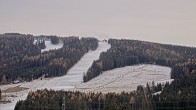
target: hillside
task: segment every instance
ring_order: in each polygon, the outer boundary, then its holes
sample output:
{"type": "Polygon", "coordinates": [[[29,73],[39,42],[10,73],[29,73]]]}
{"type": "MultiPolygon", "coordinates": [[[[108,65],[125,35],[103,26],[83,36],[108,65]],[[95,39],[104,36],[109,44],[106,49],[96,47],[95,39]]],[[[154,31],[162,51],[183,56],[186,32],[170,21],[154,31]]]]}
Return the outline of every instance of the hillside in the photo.
{"type": "MultiPolygon", "coordinates": [[[[79,71],[73,70],[73,73],[69,73],[62,77],[58,77],[56,81],[52,81],[40,80],[42,86],[40,89],[48,88],[57,89],[56,91],[52,90],[39,90],[32,88],[28,95],[26,100],[20,101],[16,104],[15,110],[34,109],[32,110],[43,109],[61,109],[64,105],[66,109],[93,109],[116,110],[130,109],[139,110],[161,110],[165,109],[172,110],[178,109],[182,110],[187,109],[195,109],[195,101],[196,92],[195,94],[196,58],[196,48],[179,46],[132,40],[120,40],[110,39],[109,43],[112,47],[106,52],[101,52],[99,59],[95,60],[90,68],[82,73],[80,72],[81,79],[84,72],[85,74],[83,78],[86,83],[77,83],[76,85],[71,80],[83,81],[78,79],[78,75],[79,71]],[[164,82],[167,81],[171,81],[170,78],[174,78],[173,82],[164,82]],[[69,90],[79,90],[74,92],[69,90]],[[67,91],[58,90],[62,89],[67,91]],[[71,83],[68,83],[70,79],[71,83]],[[166,66],[168,67],[161,67],[166,66]]],[[[71,39],[64,41],[64,46],[75,47],[75,40],[71,39]]],[[[91,43],[86,43],[86,47],[92,47],[91,43]]],[[[88,42],[84,38],[82,42],[88,42]]],[[[57,62],[63,61],[63,59],[59,59],[57,62]]]]}
{"type": "Polygon", "coordinates": [[[111,48],[106,52],[101,53],[99,60],[95,61],[89,69],[89,70],[84,77],[84,82],[86,82],[99,75],[103,71],[110,70],[115,68],[133,65],[138,64],[154,64],[164,66],[168,66],[172,68],[171,78],[178,78],[181,76],[186,74],[186,72],[191,73],[191,72],[196,70],[195,64],[196,52],[196,48],[179,46],[163,44],[142,41],[132,40],[123,40],[125,39],[119,40],[113,39],[109,39],[109,44],[111,44],[111,48]],[[193,62],[191,67],[189,66],[183,66],[184,62],[186,64],[191,64],[189,63],[193,62]]]}
{"type": "Polygon", "coordinates": [[[128,93],[132,91],[136,90],[138,85],[142,85],[144,88],[148,82],[150,84],[152,85],[152,81],[155,85],[156,84],[160,83],[163,84],[167,81],[170,82],[174,80],[172,79],[171,78],[171,68],[162,66],[147,64],[142,64],[140,65],[136,65],[123,67],[110,70],[106,71],[104,71],[99,75],[91,80],[85,83],[82,83],[76,86],[76,88],[70,90],[75,90],[83,92],[100,92],[105,93],[112,92],[119,93],[123,92],[123,91],[128,93]]]}
{"type": "Polygon", "coordinates": [[[83,81],[82,77],[85,72],[87,72],[88,68],[91,66],[93,61],[99,58],[100,53],[110,48],[110,45],[104,42],[99,42],[99,44],[96,50],[91,50],[87,53],[83,55],[81,59],[72,67],[68,70],[67,74],[62,76],[57,77],[47,78],[42,77],[29,82],[24,82],[16,84],[11,84],[1,85],[0,88],[2,91],[2,97],[6,97],[6,99],[11,101],[11,103],[5,103],[7,104],[0,103],[0,107],[4,110],[13,110],[17,102],[17,101],[26,99],[29,92],[30,91],[35,91],[41,89],[48,89],[61,90],[61,89],[65,90],[69,90],[79,84],[83,81]],[[26,90],[19,90],[21,88],[29,88],[26,90]],[[9,91],[7,90],[13,90],[13,91],[8,93],[5,91],[9,91]],[[16,89],[19,91],[15,92],[12,92],[17,90],[16,89]]]}
{"type": "MultiPolygon", "coordinates": [[[[8,34],[1,34],[0,37],[0,48],[1,46],[0,53],[1,53],[0,58],[0,84],[4,84],[11,83],[15,80],[19,80],[21,82],[27,81],[31,81],[32,79],[36,79],[43,76],[48,77],[60,76],[65,75],[70,68],[79,60],[80,60],[82,56],[90,50],[94,50],[98,47],[98,43],[97,39],[93,38],[83,38],[79,39],[78,37],[68,37],[58,38],[59,40],[60,38],[63,43],[63,44],[62,48],[61,48],[54,50],[43,52],[41,54],[41,49],[39,45],[39,43],[34,44],[34,39],[38,38],[37,36],[20,34],[14,33],[10,33],[8,34]]],[[[49,37],[45,36],[40,36],[38,37],[43,39],[46,38],[50,38],[50,35],[49,37]]]]}

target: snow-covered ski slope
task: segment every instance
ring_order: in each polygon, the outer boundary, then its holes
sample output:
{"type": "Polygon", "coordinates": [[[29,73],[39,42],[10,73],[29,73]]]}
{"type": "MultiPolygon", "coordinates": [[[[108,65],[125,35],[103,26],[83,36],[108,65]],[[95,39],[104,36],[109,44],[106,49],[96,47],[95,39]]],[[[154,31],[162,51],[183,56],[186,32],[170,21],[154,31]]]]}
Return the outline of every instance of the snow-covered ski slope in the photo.
{"type": "Polygon", "coordinates": [[[71,88],[75,87],[78,83],[79,84],[83,82],[83,74],[88,71],[89,67],[92,65],[93,61],[98,59],[101,52],[106,51],[110,48],[110,45],[106,43],[102,42],[99,42],[99,44],[98,48],[94,51],[90,51],[82,57],[80,61],[75,64],[67,73],[68,74],[61,77],[57,77],[47,81],[42,88],[60,89],[71,88]]]}
{"type": "Polygon", "coordinates": [[[82,84],[75,86],[77,87],[72,90],[76,90],[86,92],[91,92],[89,91],[96,92],[101,92],[105,93],[110,92],[114,92],[119,93],[125,91],[125,92],[129,92],[135,90],[136,90],[137,86],[139,85],[143,85],[145,86],[147,82],[151,82],[153,81],[156,83],[154,84],[168,81],[172,81],[172,79],[170,77],[171,69],[172,68],[155,65],[141,64],[142,65],[128,66],[111,70],[103,72],[103,73],[95,78],[94,78],[86,83],[82,83],[82,84]]]}
{"type": "Polygon", "coordinates": [[[12,93],[5,93],[8,95],[14,95],[18,97],[9,97],[8,100],[9,98],[12,102],[13,103],[4,104],[0,104],[0,110],[13,110],[17,101],[22,100],[23,100],[26,98],[29,91],[32,91],[40,89],[45,89],[45,88],[49,89],[62,90],[60,89],[67,90],[68,90],[75,87],[76,85],[80,84],[83,80],[83,76],[84,72],[87,72],[88,68],[92,65],[93,61],[98,59],[101,52],[106,51],[110,48],[110,45],[107,43],[103,42],[99,42],[99,44],[98,48],[94,51],[90,51],[83,56],[68,72],[67,75],[65,75],[61,77],[56,77],[42,80],[38,79],[31,82],[27,82],[16,84],[12,84],[0,86],[1,91],[2,90],[5,90],[6,88],[19,86],[24,87],[30,88],[28,90],[12,93]]]}
{"type": "Polygon", "coordinates": [[[0,87],[1,90],[5,90],[6,88],[19,86],[29,88],[28,90],[12,93],[5,93],[8,95],[14,95],[18,97],[9,97],[9,99],[13,102],[6,104],[0,104],[0,110],[13,110],[17,101],[22,100],[26,98],[29,91],[34,91],[39,89],[43,89],[48,88],[46,89],[65,90],[77,90],[83,92],[105,92],[103,93],[110,92],[116,92],[118,93],[124,91],[129,92],[135,90],[138,85],[144,85],[148,82],[152,82],[153,80],[155,83],[169,81],[173,80],[170,77],[171,68],[167,67],[160,66],[154,65],[150,65],[144,64],[140,65],[130,66],[119,68],[104,72],[100,75],[86,83],[81,83],[83,80],[83,75],[86,71],[87,73],[88,68],[92,65],[93,61],[98,59],[101,52],[105,51],[110,48],[110,45],[104,42],[99,42],[99,44],[98,48],[94,51],[90,51],[83,56],[80,61],[79,61],[68,71],[67,75],[61,76],[63,77],[56,77],[42,80],[38,79],[31,82],[27,82],[16,84],[12,84],[1,86],[0,87]]]}

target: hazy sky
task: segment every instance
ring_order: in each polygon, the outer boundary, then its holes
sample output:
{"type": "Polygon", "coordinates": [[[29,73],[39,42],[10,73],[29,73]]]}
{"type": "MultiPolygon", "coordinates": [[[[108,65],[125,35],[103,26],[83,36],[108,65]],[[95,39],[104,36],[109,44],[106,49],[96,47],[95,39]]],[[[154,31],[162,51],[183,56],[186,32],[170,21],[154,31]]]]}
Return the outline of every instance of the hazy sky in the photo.
{"type": "Polygon", "coordinates": [[[144,40],[157,42],[178,44],[185,45],[196,46],[196,0],[0,0],[0,33],[13,32],[26,33],[36,35],[44,34],[45,35],[55,35],[66,36],[70,35],[85,36],[107,37],[124,38],[144,40]]]}

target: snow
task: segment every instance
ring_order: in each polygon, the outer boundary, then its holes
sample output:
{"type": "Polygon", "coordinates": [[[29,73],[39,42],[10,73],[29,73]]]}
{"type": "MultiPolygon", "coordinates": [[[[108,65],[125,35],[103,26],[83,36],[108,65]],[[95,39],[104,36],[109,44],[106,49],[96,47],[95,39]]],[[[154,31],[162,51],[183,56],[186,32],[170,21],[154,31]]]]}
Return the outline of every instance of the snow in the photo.
{"type": "Polygon", "coordinates": [[[82,92],[87,92],[91,91],[96,92],[100,92],[100,91],[105,93],[110,92],[116,92],[118,93],[124,91],[128,92],[132,91],[136,89],[137,85],[144,85],[148,82],[152,82],[153,81],[158,82],[162,82],[166,81],[171,80],[170,76],[171,68],[167,67],[153,65],[149,65],[143,64],[142,65],[130,66],[119,68],[104,72],[100,75],[86,83],[82,83],[83,79],[83,75],[86,71],[87,73],[88,68],[92,65],[93,61],[98,59],[101,52],[105,51],[110,48],[110,45],[104,42],[99,42],[99,44],[98,48],[94,51],[90,51],[83,56],[68,72],[67,75],[61,76],[63,77],[58,77],[43,79],[44,80],[37,79],[31,82],[27,82],[16,84],[3,85],[1,86],[0,87],[1,90],[4,90],[10,87],[15,87],[20,85],[21,87],[25,87],[29,88],[28,90],[12,93],[6,93],[6,95],[15,95],[18,97],[9,97],[7,98],[13,102],[5,104],[0,104],[0,109],[3,110],[13,110],[17,101],[22,100],[26,98],[29,91],[34,91],[39,89],[43,89],[48,88],[46,89],[63,90],[74,90],[72,91],[78,90],[82,92]]]}
{"type": "Polygon", "coordinates": [[[157,91],[159,92],[153,93],[153,95],[157,95],[161,94],[162,91],[157,91]]]}
{"type": "MultiPolygon", "coordinates": [[[[68,71],[67,75],[65,75],[61,77],[56,77],[42,80],[38,79],[31,82],[27,82],[16,84],[12,84],[0,86],[0,89],[3,90],[8,89],[6,88],[18,86],[30,88],[27,90],[14,93],[9,93],[10,94],[18,96],[16,97],[9,97],[7,98],[13,102],[5,104],[0,104],[0,106],[1,110],[13,110],[15,105],[17,101],[22,100],[23,100],[26,98],[29,91],[34,91],[39,89],[43,89],[48,88],[46,89],[63,90],[69,90],[73,88],[75,88],[75,86],[83,82],[83,75],[86,71],[87,73],[88,68],[92,65],[93,61],[98,59],[101,52],[106,51],[110,48],[110,45],[104,42],[99,42],[99,44],[98,48],[94,51],[90,51],[87,53],[68,71]]],[[[6,93],[7,96],[9,94],[7,93],[6,93]]],[[[4,96],[4,93],[3,94],[4,96]]]]}
{"type": "Polygon", "coordinates": [[[140,64],[142,65],[128,66],[111,70],[103,72],[103,73],[95,78],[94,78],[86,83],[83,83],[76,86],[77,87],[72,90],[76,90],[86,92],[101,92],[105,93],[110,92],[114,92],[119,93],[125,91],[125,92],[129,92],[135,90],[139,84],[145,86],[147,82],[151,82],[154,81],[156,85],[156,83],[161,83],[167,81],[171,81],[172,79],[170,78],[171,68],[162,66],[145,64],[140,64]]]}
{"type": "Polygon", "coordinates": [[[58,49],[63,47],[63,42],[61,41],[57,44],[52,44],[51,41],[45,40],[46,49],[45,47],[45,49],[41,49],[41,51],[42,53],[46,51],[58,49]]]}
{"type": "MultiPolygon", "coordinates": [[[[50,40],[45,40],[46,49],[45,47],[45,49],[41,49],[41,51],[42,53],[46,51],[52,50],[59,49],[63,47],[63,42],[61,41],[57,44],[52,44],[50,40]]],[[[37,41],[38,40],[34,40],[33,44],[35,45],[37,41]]]]}

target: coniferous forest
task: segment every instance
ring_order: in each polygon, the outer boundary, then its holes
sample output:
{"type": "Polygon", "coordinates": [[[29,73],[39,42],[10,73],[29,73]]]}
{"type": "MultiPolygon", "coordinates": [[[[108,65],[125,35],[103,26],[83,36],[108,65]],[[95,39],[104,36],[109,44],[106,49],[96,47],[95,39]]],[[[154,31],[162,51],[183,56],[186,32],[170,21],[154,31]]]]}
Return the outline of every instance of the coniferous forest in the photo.
{"type": "Polygon", "coordinates": [[[151,88],[147,85],[145,88],[141,86],[138,86],[136,91],[135,91],[128,93],[123,92],[119,94],[115,93],[109,93],[105,94],[101,93],[92,93],[94,92],[87,93],[83,93],[75,91],[76,92],[66,91],[62,91],[46,90],[48,89],[43,90],[39,90],[34,92],[30,92],[28,95],[27,99],[24,101],[19,101],[15,107],[15,110],[51,110],[55,109],[56,110],[60,110],[65,107],[65,110],[195,110],[196,108],[196,96],[196,72],[195,72],[185,77],[182,77],[177,80],[174,80],[171,84],[167,83],[165,84],[161,93],[162,94],[153,94],[152,90],[153,91],[157,89],[158,85],[151,88]]]}
{"type": "Polygon", "coordinates": [[[62,38],[55,36],[39,36],[27,35],[15,33],[9,33],[7,34],[1,34],[0,37],[0,80],[1,84],[11,83],[13,81],[17,79],[20,79],[20,81],[31,81],[32,79],[36,79],[42,76],[48,77],[61,76],[66,74],[69,68],[71,68],[84,54],[88,52],[88,50],[94,50],[98,47],[98,43],[97,39],[93,38],[83,38],[79,39],[78,37],[60,37],[62,38]],[[59,39],[63,41],[64,44],[62,48],[59,49],[41,53],[41,49],[45,48],[44,38],[52,39],[51,40],[54,44],[58,43],[59,39]],[[35,38],[38,38],[36,44],[33,43],[35,38]]]}
{"type": "Polygon", "coordinates": [[[0,0],[0,110],[196,110],[196,0],[0,0]]]}
{"type": "Polygon", "coordinates": [[[94,62],[91,67],[83,78],[85,83],[86,82],[97,76],[102,73],[102,71],[110,70],[115,68],[133,65],[138,64],[154,64],[164,66],[168,66],[172,68],[171,78],[177,78],[190,73],[196,70],[195,64],[196,56],[196,48],[187,47],[171,45],[162,44],[149,42],[133,40],[121,40],[109,39],[109,44],[111,44],[111,48],[106,52],[102,52],[100,56],[99,60],[95,61],[94,62]]]}
{"type": "MultiPolygon", "coordinates": [[[[46,90],[48,89],[33,91],[29,92],[26,100],[17,102],[14,110],[54,110],[52,109],[61,110],[63,107],[66,110],[195,110],[196,108],[196,48],[155,43],[135,40],[121,40],[111,39],[107,42],[112,46],[107,52],[102,52],[99,59],[93,62],[93,63],[84,77],[83,76],[84,82],[88,81],[102,73],[103,71],[110,70],[115,68],[139,64],[153,64],[172,67],[171,76],[174,80],[174,81],[170,83],[168,82],[164,84],[156,84],[150,87],[147,82],[146,87],[138,86],[137,90],[129,93],[121,92],[123,93],[92,93],[94,92],[87,93],[83,93],[76,91],[62,91],[46,90]],[[155,93],[161,91],[160,95],[155,93]]],[[[38,43],[34,44],[33,43],[35,37],[31,35],[26,35],[15,33],[5,34],[0,35],[0,54],[0,70],[1,82],[2,84],[9,83],[13,80],[20,77],[24,81],[30,81],[32,77],[37,78],[41,77],[43,74],[47,77],[51,77],[64,75],[82,56],[90,50],[95,50],[98,45],[98,40],[94,38],[90,38],[66,37],[62,38],[55,36],[50,37],[44,36],[39,36],[39,38],[43,37],[52,38],[54,44],[58,43],[58,39],[62,40],[64,44],[62,48],[41,53],[41,48],[44,48],[44,43],[42,39],[38,43]]]]}

